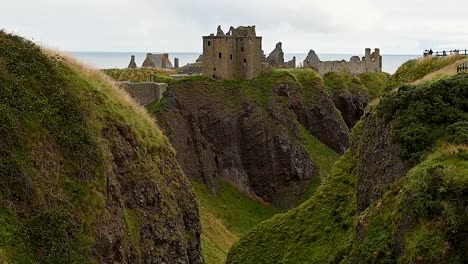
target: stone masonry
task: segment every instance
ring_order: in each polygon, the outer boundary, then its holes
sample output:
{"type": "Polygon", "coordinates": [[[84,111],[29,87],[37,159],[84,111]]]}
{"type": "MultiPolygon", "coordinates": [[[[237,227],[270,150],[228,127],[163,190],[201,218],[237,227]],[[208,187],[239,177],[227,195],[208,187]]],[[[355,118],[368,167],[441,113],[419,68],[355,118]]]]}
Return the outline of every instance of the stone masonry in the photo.
{"type": "Polygon", "coordinates": [[[169,59],[169,54],[167,53],[157,54],[147,53],[147,56],[144,61],[142,65],[142,67],[155,68],[172,69],[174,68],[170,60],[169,59]]]}
{"type": "Polygon", "coordinates": [[[367,72],[382,72],[382,59],[379,48],[374,51],[371,55],[371,49],[366,47],[365,52],[365,56],[361,59],[357,56],[352,56],[349,62],[344,60],[340,61],[321,61],[317,55],[313,50],[310,50],[303,64],[305,68],[313,68],[319,72],[319,74],[323,75],[329,72],[338,72],[345,71],[354,74],[362,73],[367,72]]]}
{"type": "Polygon", "coordinates": [[[275,48],[269,55],[266,59],[267,62],[274,68],[295,68],[296,66],[296,57],[292,57],[294,58],[290,61],[286,62],[284,60],[284,53],[282,49],[282,43],[278,42],[275,47],[275,48]]]}
{"type": "Polygon", "coordinates": [[[133,55],[131,55],[131,60],[128,66],[128,68],[134,69],[137,68],[137,65],[135,61],[135,56],[133,55]]]}
{"type": "Polygon", "coordinates": [[[140,83],[126,82],[119,82],[120,86],[130,94],[135,101],[144,106],[148,105],[154,102],[158,102],[162,99],[163,95],[169,85],[165,83],[144,82],[140,83]]]}
{"type": "Polygon", "coordinates": [[[225,34],[219,25],[216,35],[212,34],[208,36],[203,36],[203,75],[217,79],[251,79],[258,76],[261,73],[263,52],[262,51],[262,38],[257,36],[256,37],[255,26],[243,27],[243,26],[236,28],[231,27],[228,33],[225,34]]]}

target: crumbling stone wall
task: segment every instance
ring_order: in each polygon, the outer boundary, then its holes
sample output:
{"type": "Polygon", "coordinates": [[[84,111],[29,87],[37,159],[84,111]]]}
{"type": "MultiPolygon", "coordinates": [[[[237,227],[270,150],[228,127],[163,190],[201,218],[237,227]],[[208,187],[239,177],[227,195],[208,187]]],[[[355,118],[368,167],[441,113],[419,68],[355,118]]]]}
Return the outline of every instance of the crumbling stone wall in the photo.
{"type": "Polygon", "coordinates": [[[349,62],[344,60],[340,61],[321,61],[313,50],[310,51],[303,64],[307,68],[313,68],[317,70],[319,74],[323,75],[329,72],[338,72],[345,71],[350,73],[355,74],[366,72],[382,72],[382,59],[379,48],[374,51],[371,55],[371,48],[366,48],[365,52],[365,56],[361,59],[357,56],[352,56],[349,62]]]}
{"type": "Polygon", "coordinates": [[[135,101],[144,106],[148,105],[154,102],[158,102],[162,99],[163,95],[166,90],[168,86],[166,83],[142,82],[143,83],[123,82],[119,82],[120,86],[126,90],[132,97],[135,101]]]}
{"type": "Polygon", "coordinates": [[[142,67],[155,68],[172,69],[174,68],[169,58],[169,54],[167,53],[157,54],[147,53],[147,55],[142,65],[142,67]]]}
{"type": "Polygon", "coordinates": [[[250,79],[256,77],[261,73],[262,65],[262,37],[256,37],[255,26],[247,27],[230,28],[229,32],[225,34],[219,25],[217,31],[217,35],[203,36],[203,75],[219,79],[250,79]]]}
{"type": "Polygon", "coordinates": [[[133,69],[137,68],[137,65],[135,61],[135,56],[133,55],[131,55],[131,59],[129,64],[128,67],[129,68],[133,69]]]}
{"type": "Polygon", "coordinates": [[[266,62],[270,64],[273,68],[295,68],[296,66],[296,60],[295,56],[291,61],[285,62],[284,59],[284,53],[282,49],[282,43],[278,42],[275,47],[275,48],[269,55],[266,59],[266,62]]]}

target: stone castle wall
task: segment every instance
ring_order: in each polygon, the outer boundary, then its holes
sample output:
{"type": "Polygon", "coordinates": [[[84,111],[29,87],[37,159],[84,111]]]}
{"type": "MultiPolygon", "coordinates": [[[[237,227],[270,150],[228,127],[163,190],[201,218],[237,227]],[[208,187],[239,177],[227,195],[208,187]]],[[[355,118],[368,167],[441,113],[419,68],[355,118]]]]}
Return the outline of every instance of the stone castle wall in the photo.
{"type": "Polygon", "coordinates": [[[166,90],[168,86],[166,83],[142,82],[144,83],[123,82],[119,82],[120,86],[126,90],[132,97],[135,101],[144,106],[148,105],[156,101],[158,102],[162,99],[163,95],[166,90]]]}
{"type": "Polygon", "coordinates": [[[218,26],[218,31],[216,36],[212,35],[203,37],[203,75],[218,79],[250,79],[258,76],[261,72],[263,55],[261,45],[262,38],[255,36],[255,27],[239,27],[235,29],[231,27],[230,31],[225,35],[218,26]]]}
{"type": "Polygon", "coordinates": [[[357,56],[353,56],[349,61],[341,60],[343,61],[320,61],[320,60],[313,50],[311,50],[306,58],[303,63],[304,67],[313,68],[317,70],[319,74],[323,75],[329,72],[340,72],[345,71],[354,74],[362,73],[367,72],[382,72],[382,58],[380,54],[380,50],[376,48],[372,55],[370,49],[365,49],[365,55],[362,59],[357,56]]]}

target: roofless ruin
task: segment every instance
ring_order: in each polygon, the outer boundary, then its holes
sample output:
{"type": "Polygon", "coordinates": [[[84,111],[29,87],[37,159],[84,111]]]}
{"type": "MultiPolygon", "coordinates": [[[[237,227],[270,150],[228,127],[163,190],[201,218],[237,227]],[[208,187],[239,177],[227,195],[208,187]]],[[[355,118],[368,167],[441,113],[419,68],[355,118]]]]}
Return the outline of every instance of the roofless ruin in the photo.
{"type": "Polygon", "coordinates": [[[225,35],[220,26],[218,26],[216,35],[212,34],[208,36],[203,36],[203,75],[219,79],[250,79],[258,76],[261,72],[263,55],[262,48],[262,38],[257,36],[256,37],[255,26],[250,26],[246,27],[242,26],[236,28],[232,27],[225,35]]]}

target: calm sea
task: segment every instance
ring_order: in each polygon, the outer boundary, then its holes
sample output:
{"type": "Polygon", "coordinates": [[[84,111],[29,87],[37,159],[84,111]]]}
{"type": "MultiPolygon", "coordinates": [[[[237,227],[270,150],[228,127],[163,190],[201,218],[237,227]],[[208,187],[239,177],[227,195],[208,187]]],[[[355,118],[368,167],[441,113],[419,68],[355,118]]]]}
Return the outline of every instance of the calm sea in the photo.
{"type": "MultiPolygon", "coordinates": [[[[81,61],[85,63],[101,69],[110,68],[123,68],[127,67],[130,60],[131,55],[135,55],[137,65],[140,66],[146,57],[146,53],[142,52],[133,52],[135,53],[127,52],[70,52],[81,61]]],[[[418,55],[382,55],[383,71],[393,74],[403,63],[411,59],[421,57],[418,55]]],[[[172,62],[174,58],[179,58],[179,66],[183,66],[189,63],[195,62],[199,55],[199,53],[168,53],[172,62]]],[[[335,60],[348,60],[354,55],[348,54],[317,54],[322,61],[335,60]]],[[[304,60],[307,54],[285,54],[285,60],[290,60],[295,55],[297,64],[298,64],[304,60]]]]}

